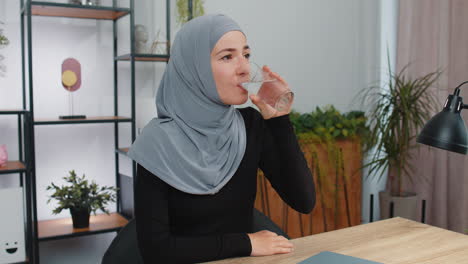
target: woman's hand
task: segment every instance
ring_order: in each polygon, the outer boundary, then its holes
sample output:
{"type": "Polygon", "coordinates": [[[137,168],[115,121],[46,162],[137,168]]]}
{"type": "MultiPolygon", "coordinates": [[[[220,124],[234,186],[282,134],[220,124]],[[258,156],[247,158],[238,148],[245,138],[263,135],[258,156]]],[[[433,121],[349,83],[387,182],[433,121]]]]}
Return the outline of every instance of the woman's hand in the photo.
{"type": "Polygon", "coordinates": [[[280,254],[289,253],[294,250],[293,245],[289,240],[282,236],[277,235],[277,234],[267,230],[263,230],[255,233],[248,234],[251,242],[252,248],[251,256],[266,256],[276,254],[280,254]]]}
{"type": "MultiPolygon", "coordinates": [[[[278,111],[273,107],[263,101],[256,95],[251,95],[249,96],[252,102],[253,103],[257,106],[265,120],[268,119],[285,115],[289,114],[291,110],[291,106],[290,108],[289,106],[287,111],[278,111]]],[[[263,71],[267,74],[276,79],[284,85],[288,87],[288,85],[284,79],[276,73],[271,71],[271,69],[267,66],[263,66],[263,71]]]]}

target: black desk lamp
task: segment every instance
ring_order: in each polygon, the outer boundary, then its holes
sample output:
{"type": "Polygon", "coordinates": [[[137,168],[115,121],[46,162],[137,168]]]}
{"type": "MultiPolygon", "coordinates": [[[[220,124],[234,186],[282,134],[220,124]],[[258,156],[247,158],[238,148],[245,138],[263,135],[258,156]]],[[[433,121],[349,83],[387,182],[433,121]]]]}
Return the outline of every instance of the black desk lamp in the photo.
{"type": "Polygon", "coordinates": [[[467,130],[464,122],[460,115],[461,109],[468,109],[468,105],[464,104],[462,99],[459,95],[461,86],[468,83],[468,80],[462,83],[455,89],[454,94],[448,96],[443,110],[426,123],[422,131],[417,138],[417,142],[446,150],[464,154],[468,154],[468,147],[467,130]]]}

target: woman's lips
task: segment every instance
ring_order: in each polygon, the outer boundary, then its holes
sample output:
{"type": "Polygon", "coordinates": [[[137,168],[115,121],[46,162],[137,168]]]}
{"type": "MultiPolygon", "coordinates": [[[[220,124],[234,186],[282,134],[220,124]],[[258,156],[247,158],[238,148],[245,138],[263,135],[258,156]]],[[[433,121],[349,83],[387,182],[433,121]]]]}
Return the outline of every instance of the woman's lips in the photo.
{"type": "Polygon", "coordinates": [[[248,90],[244,88],[241,84],[238,84],[237,87],[239,87],[243,92],[248,93],[248,90]]]}

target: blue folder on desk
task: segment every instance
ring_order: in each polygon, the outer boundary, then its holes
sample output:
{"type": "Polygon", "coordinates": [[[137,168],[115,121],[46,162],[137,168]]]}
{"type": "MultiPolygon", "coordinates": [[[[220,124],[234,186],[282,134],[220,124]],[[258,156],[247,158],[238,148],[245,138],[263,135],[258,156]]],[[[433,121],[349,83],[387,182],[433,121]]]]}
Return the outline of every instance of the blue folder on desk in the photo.
{"type": "Polygon", "coordinates": [[[303,261],[298,263],[299,264],[384,264],[382,263],[376,262],[358,258],[327,251],[324,251],[307,259],[303,261]]]}

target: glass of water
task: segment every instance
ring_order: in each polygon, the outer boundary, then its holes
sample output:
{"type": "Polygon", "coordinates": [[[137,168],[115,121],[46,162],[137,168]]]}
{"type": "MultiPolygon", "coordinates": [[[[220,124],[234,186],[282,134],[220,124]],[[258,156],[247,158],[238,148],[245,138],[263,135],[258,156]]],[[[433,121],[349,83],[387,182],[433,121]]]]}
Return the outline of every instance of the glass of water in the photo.
{"type": "Polygon", "coordinates": [[[288,112],[293,102],[294,94],[285,83],[272,76],[261,67],[254,62],[250,62],[250,66],[249,81],[241,84],[245,89],[249,91],[249,94],[256,94],[260,99],[280,112],[288,112]]]}

